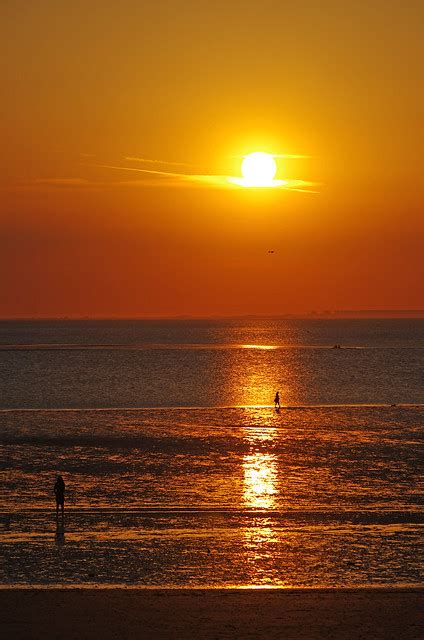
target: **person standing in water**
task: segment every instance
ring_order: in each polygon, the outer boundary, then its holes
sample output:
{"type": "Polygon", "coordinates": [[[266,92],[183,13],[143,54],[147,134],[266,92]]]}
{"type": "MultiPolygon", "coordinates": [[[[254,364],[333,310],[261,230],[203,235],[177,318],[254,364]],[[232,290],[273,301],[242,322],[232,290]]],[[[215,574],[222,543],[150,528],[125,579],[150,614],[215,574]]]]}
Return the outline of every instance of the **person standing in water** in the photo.
{"type": "Polygon", "coordinates": [[[280,409],[280,402],[279,391],[277,391],[275,395],[274,401],[275,407],[276,408],[280,409]]]}
{"type": "Polygon", "coordinates": [[[59,510],[59,506],[61,507],[62,519],[64,515],[64,510],[65,488],[65,484],[63,479],[61,475],[58,475],[54,487],[54,492],[56,499],[56,516],[58,519],[59,510]]]}

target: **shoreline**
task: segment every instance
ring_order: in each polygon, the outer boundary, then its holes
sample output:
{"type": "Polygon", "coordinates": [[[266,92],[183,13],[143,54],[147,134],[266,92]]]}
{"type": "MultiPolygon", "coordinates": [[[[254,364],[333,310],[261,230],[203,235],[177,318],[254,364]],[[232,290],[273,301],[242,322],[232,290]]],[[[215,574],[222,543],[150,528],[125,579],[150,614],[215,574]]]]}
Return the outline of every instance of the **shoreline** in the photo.
{"type": "Polygon", "coordinates": [[[177,588],[93,588],[82,587],[65,588],[0,588],[0,631],[3,636],[18,640],[26,638],[41,639],[60,637],[64,640],[91,638],[96,635],[107,640],[114,638],[185,639],[239,638],[243,639],[264,638],[269,639],[318,640],[322,639],[347,640],[366,638],[373,640],[393,639],[418,640],[424,636],[423,604],[424,587],[310,588],[246,588],[236,589],[209,588],[205,589],[177,588]]]}
{"type": "Polygon", "coordinates": [[[390,593],[394,592],[405,593],[424,593],[424,585],[417,584],[381,585],[326,586],[319,585],[315,586],[252,585],[204,586],[200,585],[190,586],[170,585],[162,586],[143,584],[127,584],[122,583],[108,584],[83,583],[79,584],[42,584],[32,583],[30,584],[0,584],[0,592],[15,591],[53,592],[92,591],[98,592],[105,591],[147,591],[167,594],[178,592],[186,593],[199,592],[261,592],[308,593],[332,593],[336,592],[347,593],[365,592],[376,593],[390,593]]]}

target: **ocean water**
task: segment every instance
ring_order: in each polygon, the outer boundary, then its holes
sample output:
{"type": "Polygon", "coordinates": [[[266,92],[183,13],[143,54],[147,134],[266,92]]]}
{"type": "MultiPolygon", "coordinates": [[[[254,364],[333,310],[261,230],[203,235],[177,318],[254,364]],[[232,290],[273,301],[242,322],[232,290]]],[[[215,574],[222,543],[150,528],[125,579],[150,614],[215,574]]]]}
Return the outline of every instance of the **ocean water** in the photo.
{"type": "Polygon", "coordinates": [[[0,497],[1,585],[86,586],[301,586],[414,585],[422,583],[421,541],[423,520],[422,445],[424,409],[424,320],[306,320],[250,319],[219,321],[122,321],[0,322],[0,497]],[[56,522],[53,486],[57,473],[62,473],[67,486],[65,518],[56,522]],[[274,391],[280,390],[281,411],[273,409],[274,391]]]}

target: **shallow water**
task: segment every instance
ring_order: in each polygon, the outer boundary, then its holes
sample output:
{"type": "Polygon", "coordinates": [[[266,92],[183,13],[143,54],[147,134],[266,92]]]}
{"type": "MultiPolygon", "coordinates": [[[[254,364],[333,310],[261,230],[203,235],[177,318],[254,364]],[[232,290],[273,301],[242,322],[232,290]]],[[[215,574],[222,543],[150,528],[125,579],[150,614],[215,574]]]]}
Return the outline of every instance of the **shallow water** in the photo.
{"type": "Polygon", "coordinates": [[[0,322],[0,405],[4,408],[78,408],[267,405],[273,400],[275,392],[279,388],[283,404],[294,405],[368,403],[424,403],[424,319],[410,320],[291,320],[126,322],[122,321],[36,322],[0,322]],[[342,349],[333,349],[335,344],[340,344],[342,349]]]}
{"type": "Polygon", "coordinates": [[[3,343],[15,348],[0,352],[1,373],[0,448],[1,457],[0,530],[4,559],[0,566],[0,584],[184,586],[332,586],[420,584],[423,568],[417,551],[423,524],[422,497],[423,369],[422,322],[353,323],[345,340],[363,347],[378,328],[386,327],[385,337],[378,334],[375,349],[322,349],[324,340],[338,342],[342,327],[323,323],[321,328],[291,325],[279,327],[271,341],[269,325],[240,327],[168,325],[96,324],[98,343],[127,344],[133,335],[132,348],[60,350],[17,350],[18,339],[38,345],[54,338],[57,344],[93,344],[92,326],[65,327],[34,322],[27,331],[11,323],[12,331],[0,330],[3,343]],[[56,525],[52,489],[57,472],[62,472],[67,485],[65,521],[56,525]],[[283,349],[281,336],[295,332],[311,332],[320,349],[305,344],[283,349]],[[285,406],[278,413],[268,404],[279,387],[285,406]],[[251,348],[267,333],[266,347],[280,345],[278,349],[251,348]],[[362,369],[364,352],[373,363],[373,374],[362,369]],[[154,407],[164,389],[170,406],[154,407]],[[175,342],[162,349],[167,333],[175,342]],[[305,406],[319,403],[344,406],[305,406]]]}

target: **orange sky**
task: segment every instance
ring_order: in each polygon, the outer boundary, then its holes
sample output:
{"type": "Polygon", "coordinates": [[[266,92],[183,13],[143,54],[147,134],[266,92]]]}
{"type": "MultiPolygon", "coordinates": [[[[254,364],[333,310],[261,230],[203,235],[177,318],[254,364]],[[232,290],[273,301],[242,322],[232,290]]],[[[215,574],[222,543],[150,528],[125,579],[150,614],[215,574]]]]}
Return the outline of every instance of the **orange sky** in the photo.
{"type": "Polygon", "coordinates": [[[415,309],[424,307],[423,114],[424,4],[420,2],[371,1],[276,2],[163,0],[157,2],[90,0],[3,1],[0,8],[2,106],[0,194],[0,316],[106,316],[110,317],[295,313],[323,309],[415,309]],[[186,175],[238,176],[242,154],[260,150],[273,154],[309,156],[302,158],[277,158],[279,179],[301,180],[312,193],[278,189],[235,188],[224,181],[188,180],[186,175]],[[178,175],[169,176],[130,171],[123,168],[149,169],[178,175]],[[160,162],[127,160],[136,157],[160,162]]]}

